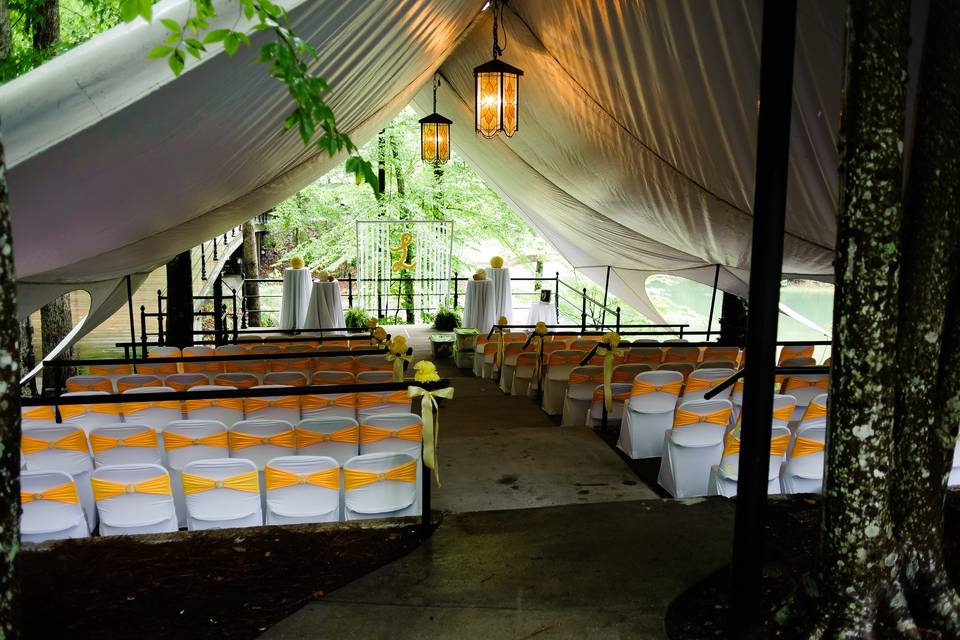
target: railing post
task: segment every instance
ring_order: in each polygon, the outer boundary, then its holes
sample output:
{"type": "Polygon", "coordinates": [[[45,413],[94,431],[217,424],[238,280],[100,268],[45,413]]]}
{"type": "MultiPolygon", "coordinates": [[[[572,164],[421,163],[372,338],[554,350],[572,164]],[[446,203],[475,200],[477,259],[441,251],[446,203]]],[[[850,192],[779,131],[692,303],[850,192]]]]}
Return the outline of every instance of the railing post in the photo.
{"type": "Polygon", "coordinates": [[[348,274],[347,280],[348,284],[348,308],[353,308],[353,278],[352,274],[348,274]]]}
{"type": "Polygon", "coordinates": [[[618,333],[620,332],[621,318],[621,309],[620,307],[616,307],[616,332],[618,333]]]}
{"type": "Polygon", "coordinates": [[[164,319],[162,304],[162,292],[159,288],[157,291],[157,300],[158,304],[157,311],[158,337],[158,342],[160,346],[164,346],[165,342],[163,324],[163,317],[164,319]]]}
{"type": "MultiPolygon", "coordinates": [[[[147,340],[146,317],[145,305],[141,305],[140,308],[141,337],[141,341],[144,345],[144,348],[147,340]]],[[[146,356],[146,352],[145,349],[142,353],[145,358],[146,356]]]]}
{"type": "Polygon", "coordinates": [[[238,335],[237,336],[238,328],[237,299],[237,294],[235,290],[232,290],[232,315],[233,337],[233,341],[236,342],[238,335]]]}
{"type": "MultiPolygon", "coordinates": [[[[222,339],[222,334],[225,333],[223,325],[223,313],[220,308],[223,307],[222,275],[218,275],[214,283],[213,288],[214,328],[214,342],[217,346],[223,344],[222,339]]],[[[214,242],[217,240],[214,237],[214,242]]]]}
{"type": "Polygon", "coordinates": [[[454,271],[454,276],[453,283],[454,287],[453,298],[453,310],[457,309],[459,305],[459,300],[458,277],[458,273],[454,271]]]}
{"type": "Polygon", "coordinates": [[[383,318],[382,295],[382,278],[378,273],[377,280],[377,298],[378,318],[383,318]]]}
{"type": "Polygon", "coordinates": [[[559,272],[555,272],[555,276],[554,297],[557,319],[558,323],[560,322],[560,300],[559,289],[560,283],[559,276],[559,272]]]}
{"type": "Polygon", "coordinates": [[[213,250],[213,254],[212,258],[214,262],[218,261],[218,251],[217,238],[215,235],[212,241],[213,250]]]}
{"type": "Polygon", "coordinates": [[[201,259],[201,279],[205,281],[207,280],[205,260],[205,247],[202,241],[200,245],[201,259]]]}
{"type": "MultiPolygon", "coordinates": [[[[36,359],[34,347],[34,330],[31,322],[26,322],[26,343],[27,351],[26,358],[27,372],[32,371],[36,365],[36,359]]],[[[29,382],[29,389],[32,396],[39,396],[36,381],[38,376],[33,376],[29,382]]]]}
{"type": "Polygon", "coordinates": [[[241,329],[247,329],[247,322],[246,301],[247,293],[245,283],[245,279],[243,283],[245,284],[241,285],[242,289],[241,302],[241,329]]]}
{"type": "Polygon", "coordinates": [[[582,302],[581,325],[581,333],[585,332],[586,328],[587,310],[587,290],[584,286],[582,289],[582,302]]]}

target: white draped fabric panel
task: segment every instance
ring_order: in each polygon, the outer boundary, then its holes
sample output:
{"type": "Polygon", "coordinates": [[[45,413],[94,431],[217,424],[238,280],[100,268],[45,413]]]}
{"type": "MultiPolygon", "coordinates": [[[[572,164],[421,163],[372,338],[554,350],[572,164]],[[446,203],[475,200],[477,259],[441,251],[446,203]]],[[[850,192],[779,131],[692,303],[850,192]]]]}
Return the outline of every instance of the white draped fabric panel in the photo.
{"type": "MultiPolygon", "coordinates": [[[[556,0],[527,0],[509,5],[504,12],[507,44],[503,60],[526,71],[521,81],[519,130],[512,138],[480,139],[473,133],[473,66],[489,57],[491,16],[487,15],[440,68],[445,81],[438,94],[438,111],[454,120],[452,144],[516,210],[524,216],[572,265],[602,286],[607,264],[612,266],[611,290],[651,318],[659,317],[646,295],[643,283],[652,273],[671,273],[712,285],[715,265],[721,265],[720,289],[746,296],[750,254],[762,3],[758,0],[711,2],[668,1],[627,3],[585,0],[558,10],[556,0]]],[[[837,193],[837,138],[841,87],[844,3],[828,0],[801,2],[798,25],[784,273],[831,279],[837,193]]],[[[429,84],[414,99],[418,110],[429,112],[431,96],[429,84]]]]}

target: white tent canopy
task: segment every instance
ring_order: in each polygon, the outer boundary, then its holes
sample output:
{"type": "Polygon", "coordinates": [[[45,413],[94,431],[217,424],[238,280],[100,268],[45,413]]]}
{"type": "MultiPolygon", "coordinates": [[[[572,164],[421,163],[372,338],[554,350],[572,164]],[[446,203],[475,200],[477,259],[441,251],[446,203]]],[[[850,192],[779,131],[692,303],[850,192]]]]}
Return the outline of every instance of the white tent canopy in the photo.
{"type": "MultiPolygon", "coordinates": [[[[429,111],[430,76],[439,68],[444,80],[438,110],[454,120],[454,146],[494,188],[578,269],[601,283],[607,266],[613,266],[612,291],[655,319],[642,283],[649,273],[672,273],[712,284],[715,265],[721,265],[720,288],[743,295],[749,266],[761,17],[761,1],[614,3],[596,0],[512,0],[504,12],[507,62],[526,70],[521,85],[520,131],[511,139],[483,140],[472,134],[473,67],[490,58],[492,17],[479,0],[285,0],[294,31],[320,50],[318,72],[330,82],[329,101],[341,126],[359,147],[409,102],[429,111]]],[[[147,52],[165,38],[165,27],[138,21],[112,30],[0,88],[0,120],[7,156],[21,316],[65,290],[104,287],[104,302],[124,275],[144,273],[190,247],[272,207],[341,162],[302,145],[297,133],[281,131],[291,105],[285,87],[252,62],[268,33],[254,35],[254,44],[231,58],[216,47],[176,79],[162,62],[147,60],[147,52]]],[[[831,277],[837,184],[836,134],[841,88],[843,4],[825,0],[800,4],[784,273],[815,278],[831,277]]],[[[189,0],[167,0],[155,6],[155,15],[183,20],[189,0]]],[[[237,23],[236,3],[218,1],[224,26],[237,23]]]]}

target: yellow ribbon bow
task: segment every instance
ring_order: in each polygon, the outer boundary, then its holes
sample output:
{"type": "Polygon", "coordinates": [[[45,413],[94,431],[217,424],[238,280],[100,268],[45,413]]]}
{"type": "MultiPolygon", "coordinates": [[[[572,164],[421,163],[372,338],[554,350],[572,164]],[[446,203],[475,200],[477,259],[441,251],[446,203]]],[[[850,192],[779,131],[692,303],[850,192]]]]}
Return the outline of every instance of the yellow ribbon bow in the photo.
{"type": "Polygon", "coordinates": [[[421,416],[423,424],[422,439],[424,465],[433,471],[437,481],[437,485],[440,486],[438,455],[437,451],[439,431],[439,418],[434,416],[438,408],[437,398],[453,399],[454,395],[454,387],[449,387],[433,391],[429,391],[421,387],[410,386],[407,390],[408,397],[412,399],[421,396],[421,416]]]}
{"type": "Polygon", "coordinates": [[[69,504],[75,504],[79,503],[79,498],[77,492],[75,482],[69,482],[64,484],[53,487],[41,492],[34,493],[21,491],[21,503],[25,504],[36,501],[51,501],[69,504]]]}
{"type": "Polygon", "coordinates": [[[299,474],[266,465],[265,470],[265,485],[267,490],[271,491],[301,484],[307,484],[336,491],[340,489],[340,467],[335,467],[322,471],[305,474],[299,474]]]}
{"type": "Polygon", "coordinates": [[[388,362],[392,362],[393,366],[392,373],[394,382],[402,382],[404,378],[403,362],[405,361],[411,363],[413,359],[410,355],[389,352],[384,356],[388,362]]]}
{"type": "Polygon", "coordinates": [[[603,379],[604,405],[608,413],[613,412],[613,403],[612,390],[611,386],[614,358],[624,356],[624,350],[616,348],[620,341],[619,335],[614,332],[610,332],[604,335],[603,340],[595,353],[603,358],[603,379]]]}

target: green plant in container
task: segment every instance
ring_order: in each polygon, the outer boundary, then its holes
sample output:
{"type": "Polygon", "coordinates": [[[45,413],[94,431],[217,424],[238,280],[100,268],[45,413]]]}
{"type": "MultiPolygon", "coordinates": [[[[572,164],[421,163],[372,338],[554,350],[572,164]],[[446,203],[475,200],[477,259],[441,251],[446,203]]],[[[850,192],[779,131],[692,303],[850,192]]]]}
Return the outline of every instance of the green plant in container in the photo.
{"type": "Polygon", "coordinates": [[[344,315],[345,324],[347,328],[358,329],[362,329],[366,328],[369,315],[364,309],[354,307],[348,309],[344,315]]]}
{"type": "Polygon", "coordinates": [[[443,331],[452,331],[461,326],[461,318],[459,314],[452,310],[442,307],[437,312],[434,318],[434,322],[433,327],[438,330],[443,331]]]}

